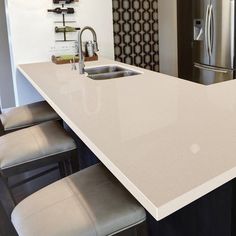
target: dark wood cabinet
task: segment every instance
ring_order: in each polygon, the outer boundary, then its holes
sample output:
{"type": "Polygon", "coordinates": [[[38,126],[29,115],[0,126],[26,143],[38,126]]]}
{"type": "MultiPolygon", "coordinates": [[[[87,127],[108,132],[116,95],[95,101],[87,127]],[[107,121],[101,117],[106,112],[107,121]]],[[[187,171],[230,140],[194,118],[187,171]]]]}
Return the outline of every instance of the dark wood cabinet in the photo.
{"type": "Polygon", "coordinates": [[[190,80],[192,80],[192,46],[193,32],[192,11],[192,0],[177,0],[177,12],[178,40],[178,65],[179,77],[183,79],[190,80]]]}

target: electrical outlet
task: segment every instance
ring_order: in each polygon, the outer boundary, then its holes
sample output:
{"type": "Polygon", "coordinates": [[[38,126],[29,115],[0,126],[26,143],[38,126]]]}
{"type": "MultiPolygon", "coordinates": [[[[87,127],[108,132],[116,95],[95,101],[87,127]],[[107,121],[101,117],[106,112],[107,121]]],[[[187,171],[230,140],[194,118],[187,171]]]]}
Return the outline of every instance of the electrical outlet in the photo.
{"type": "Polygon", "coordinates": [[[76,52],[77,51],[74,43],[67,44],[63,43],[58,43],[55,45],[51,46],[49,51],[51,55],[52,54],[54,55],[67,54],[75,54],[76,52]]]}

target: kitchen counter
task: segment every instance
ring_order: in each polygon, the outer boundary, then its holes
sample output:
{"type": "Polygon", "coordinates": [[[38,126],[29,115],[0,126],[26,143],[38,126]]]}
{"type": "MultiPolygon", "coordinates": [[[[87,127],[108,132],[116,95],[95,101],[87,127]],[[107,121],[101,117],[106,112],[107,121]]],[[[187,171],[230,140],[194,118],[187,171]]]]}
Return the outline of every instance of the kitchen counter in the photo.
{"type": "MultiPolygon", "coordinates": [[[[236,80],[207,86],[197,84],[162,74],[122,64],[123,66],[140,71],[143,74],[130,77],[98,81],[93,80],[72,70],[70,65],[58,65],[48,62],[22,65],[18,67],[21,72],[35,88],[58,113],[80,138],[133,195],[152,215],[156,220],[160,220],[231,180],[236,177],[236,80]]],[[[120,63],[105,59],[94,62],[87,62],[87,67],[120,63]]]]}

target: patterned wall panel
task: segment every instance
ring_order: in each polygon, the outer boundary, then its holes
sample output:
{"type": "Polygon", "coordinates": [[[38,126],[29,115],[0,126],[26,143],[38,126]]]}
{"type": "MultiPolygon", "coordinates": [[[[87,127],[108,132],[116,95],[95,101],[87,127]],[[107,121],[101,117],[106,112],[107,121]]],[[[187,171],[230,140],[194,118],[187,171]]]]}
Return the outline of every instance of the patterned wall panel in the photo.
{"type": "Polygon", "coordinates": [[[129,64],[135,65],[143,68],[150,69],[155,71],[159,71],[159,57],[158,16],[158,0],[113,0],[113,14],[114,30],[115,52],[115,57],[117,61],[123,62],[129,64]]]}

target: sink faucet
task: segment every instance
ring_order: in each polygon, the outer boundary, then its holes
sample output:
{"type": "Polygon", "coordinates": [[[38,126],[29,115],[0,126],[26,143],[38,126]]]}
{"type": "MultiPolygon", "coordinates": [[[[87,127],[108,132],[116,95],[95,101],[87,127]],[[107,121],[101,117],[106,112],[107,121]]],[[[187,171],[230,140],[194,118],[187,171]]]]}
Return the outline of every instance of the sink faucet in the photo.
{"type": "Polygon", "coordinates": [[[80,74],[84,74],[85,73],[84,69],[85,67],[84,60],[84,56],[82,48],[82,38],[83,32],[87,30],[91,31],[93,35],[93,39],[94,51],[95,52],[99,51],[97,41],[97,36],[95,30],[91,27],[87,26],[85,27],[81,30],[78,31],[78,46],[79,62],[79,72],[80,74]]]}

